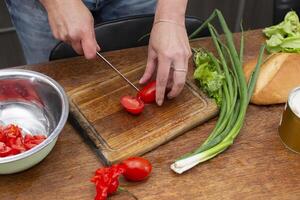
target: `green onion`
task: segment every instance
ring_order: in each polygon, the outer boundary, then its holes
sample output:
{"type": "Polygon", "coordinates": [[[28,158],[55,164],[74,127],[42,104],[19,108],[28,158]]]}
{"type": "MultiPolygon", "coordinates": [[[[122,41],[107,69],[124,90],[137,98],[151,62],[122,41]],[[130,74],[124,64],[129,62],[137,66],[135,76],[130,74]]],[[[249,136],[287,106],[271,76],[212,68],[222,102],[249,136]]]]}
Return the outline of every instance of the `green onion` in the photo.
{"type": "Polygon", "coordinates": [[[220,94],[221,92],[223,97],[222,99],[219,118],[212,132],[202,145],[191,152],[186,154],[174,162],[171,166],[172,170],[180,174],[190,169],[198,164],[208,160],[216,156],[224,151],[233,144],[234,140],[237,136],[243,126],[248,105],[254,89],[257,79],[262,61],[262,58],[265,46],[261,47],[257,64],[247,85],[242,66],[244,50],[244,38],[243,31],[241,37],[240,50],[238,54],[235,46],[232,33],[230,31],[222,14],[219,10],[215,10],[212,14],[190,37],[191,38],[199,33],[203,29],[206,27],[209,29],[213,42],[218,54],[219,60],[214,56],[208,52],[209,57],[217,68],[220,73],[224,73],[225,77],[225,81],[223,85],[220,89],[220,94]],[[226,44],[222,42],[220,36],[214,27],[214,26],[209,23],[216,17],[218,18],[225,35],[226,44]]]}

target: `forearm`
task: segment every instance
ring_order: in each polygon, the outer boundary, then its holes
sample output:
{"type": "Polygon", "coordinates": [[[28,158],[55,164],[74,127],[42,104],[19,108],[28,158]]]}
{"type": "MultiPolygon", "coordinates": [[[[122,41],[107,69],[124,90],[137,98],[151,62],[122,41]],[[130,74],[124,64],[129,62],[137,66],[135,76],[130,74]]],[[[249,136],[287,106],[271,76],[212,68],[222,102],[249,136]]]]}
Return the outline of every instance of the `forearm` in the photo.
{"type": "Polygon", "coordinates": [[[155,21],[162,20],[169,20],[174,21],[177,23],[184,25],[185,21],[185,14],[188,1],[189,0],[158,0],[157,5],[157,7],[155,17],[155,21]]]}

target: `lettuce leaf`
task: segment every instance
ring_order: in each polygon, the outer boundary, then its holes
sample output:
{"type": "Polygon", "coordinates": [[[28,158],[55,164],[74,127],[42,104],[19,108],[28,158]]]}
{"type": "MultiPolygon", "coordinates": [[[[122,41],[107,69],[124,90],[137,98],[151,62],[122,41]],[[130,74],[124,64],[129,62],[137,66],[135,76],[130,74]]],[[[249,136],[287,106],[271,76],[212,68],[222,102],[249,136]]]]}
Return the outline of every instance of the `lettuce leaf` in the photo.
{"type": "Polygon", "coordinates": [[[272,26],[264,29],[263,32],[266,36],[268,39],[266,42],[267,46],[267,50],[271,53],[276,52],[290,52],[299,53],[300,51],[300,25],[299,18],[296,12],[295,11],[291,11],[286,14],[286,15],[283,22],[282,22],[277,25],[272,26]]]}
{"type": "Polygon", "coordinates": [[[223,73],[222,72],[218,72],[217,68],[213,62],[211,56],[202,49],[196,49],[198,50],[194,50],[194,60],[196,68],[194,72],[194,79],[198,82],[200,87],[210,98],[214,98],[218,106],[220,106],[222,101],[222,94],[221,89],[223,85],[225,78],[223,73]]]}

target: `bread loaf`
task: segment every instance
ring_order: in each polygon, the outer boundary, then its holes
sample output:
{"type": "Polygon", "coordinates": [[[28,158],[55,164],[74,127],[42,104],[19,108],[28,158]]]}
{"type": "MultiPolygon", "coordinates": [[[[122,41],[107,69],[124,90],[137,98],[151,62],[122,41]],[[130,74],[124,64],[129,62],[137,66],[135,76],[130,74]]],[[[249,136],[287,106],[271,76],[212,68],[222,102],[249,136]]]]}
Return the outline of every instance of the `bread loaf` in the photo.
{"type": "MultiPolygon", "coordinates": [[[[251,103],[262,105],[285,103],[287,100],[289,92],[296,87],[300,86],[300,54],[292,53],[279,53],[271,56],[266,59],[262,65],[253,95],[251,99],[251,103]]],[[[255,68],[257,62],[257,58],[248,62],[244,66],[244,71],[247,81],[248,81],[254,68],[255,68]]]]}

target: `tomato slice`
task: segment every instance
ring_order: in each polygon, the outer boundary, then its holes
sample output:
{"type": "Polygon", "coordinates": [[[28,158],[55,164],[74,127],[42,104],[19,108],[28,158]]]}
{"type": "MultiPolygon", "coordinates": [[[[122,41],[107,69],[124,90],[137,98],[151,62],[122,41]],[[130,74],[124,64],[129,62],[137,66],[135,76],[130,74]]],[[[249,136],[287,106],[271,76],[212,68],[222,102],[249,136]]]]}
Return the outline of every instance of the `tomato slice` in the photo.
{"type": "Polygon", "coordinates": [[[33,138],[33,136],[29,134],[26,134],[24,138],[24,143],[26,143],[30,142],[33,138]]]}
{"type": "Polygon", "coordinates": [[[9,147],[4,144],[6,143],[0,142],[0,157],[6,157],[10,155],[11,155],[12,151],[13,150],[9,147]]]}
{"type": "Polygon", "coordinates": [[[11,144],[10,148],[11,147],[14,151],[15,149],[16,154],[21,153],[26,151],[26,149],[23,143],[22,138],[18,138],[15,140],[15,143],[11,144]]]}
{"type": "Polygon", "coordinates": [[[29,150],[35,147],[36,146],[38,145],[30,142],[26,142],[28,143],[24,143],[24,148],[25,146],[26,150],[29,150]]]}
{"type": "Polygon", "coordinates": [[[121,99],[121,103],[124,108],[130,113],[136,115],[140,114],[143,111],[144,107],[144,102],[140,99],[136,97],[128,96],[123,96],[121,99]]]}
{"type": "Polygon", "coordinates": [[[12,124],[7,126],[1,127],[0,125],[0,157],[4,157],[18,154],[26,151],[30,149],[31,149],[41,143],[46,139],[46,135],[35,135],[33,136],[29,134],[26,134],[24,138],[21,132],[22,129],[17,126],[12,124]]]}
{"type": "Polygon", "coordinates": [[[1,142],[5,143],[7,139],[6,134],[1,130],[1,126],[0,128],[0,142],[1,142]]]}
{"type": "Polygon", "coordinates": [[[18,126],[14,125],[10,125],[6,127],[5,127],[2,132],[4,133],[2,134],[5,134],[8,139],[11,138],[15,138],[22,137],[21,130],[18,126]]]}
{"type": "MultiPolygon", "coordinates": [[[[45,135],[35,135],[33,136],[34,140],[39,141],[43,142],[41,141],[43,141],[47,138],[46,137],[45,135]]],[[[40,143],[40,142],[39,142],[39,143],[40,143]]]]}
{"type": "Polygon", "coordinates": [[[153,81],[149,83],[138,92],[137,97],[141,99],[143,102],[147,103],[151,103],[155,102],[156,96],[156,81],[153,81]]]}
{"type": "Polygon", "coordinates": [[[31,149],[41,143],[46,139],[46,136],[42,135],[35,135],[33,136],[29,134],[26,134],[24,138],[24,146],[26,149],[27,150],[31,149]]]}

